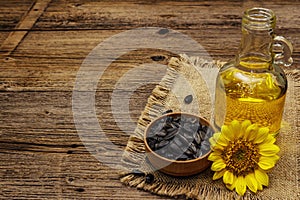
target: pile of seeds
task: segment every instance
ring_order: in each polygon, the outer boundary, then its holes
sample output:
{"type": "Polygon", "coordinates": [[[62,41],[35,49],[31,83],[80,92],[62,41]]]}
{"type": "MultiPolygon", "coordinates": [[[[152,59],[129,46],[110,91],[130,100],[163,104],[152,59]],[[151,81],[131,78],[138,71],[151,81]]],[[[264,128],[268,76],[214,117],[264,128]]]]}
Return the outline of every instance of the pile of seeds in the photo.
{"type": "Polygon", "coordinates": [[[183,115],[177,114],[164,117],[152,125],[148,132],[147,139],[147,143],[151,149],[160,155],[166,158],[173,160],[181,160],[181,161],[194,159],[202,156],[209,152],[210,149],[209,138],[213,135],[214,131],[209,127],[207,125],[201,124],[198,118],[190,115],[183,115]]]}

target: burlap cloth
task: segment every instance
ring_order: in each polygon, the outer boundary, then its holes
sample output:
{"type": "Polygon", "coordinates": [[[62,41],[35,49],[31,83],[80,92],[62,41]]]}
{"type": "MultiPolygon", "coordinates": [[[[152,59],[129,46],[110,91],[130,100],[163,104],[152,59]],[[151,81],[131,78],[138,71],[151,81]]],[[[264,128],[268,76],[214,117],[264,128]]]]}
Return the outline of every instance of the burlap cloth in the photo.
{"type": "Polygon", "coordinates": [[[247,191],[243,197],[238,196],[235,192],[229,191],[224,185],[221,179],[216,181],[212,180],[213,172],[209,169],[197,175],[186,177],[172,177],[158,171],[154,171],[153,167],[148,162],[146,158],[143,140],[143,136],[146,126],[156,117],[161,115],[165,110],[182,111],[198,114],[211,120],[212,109],[212,98],[211,91],[213,91],[215,75],[222,64],[221,62],[210,62],[196,58],[190,58],[183,55],[179,58],[171,58],[169,61],[167,72],[160,84],[156,86],[148,100],[147,104],[138,121],[137,127],[134,132],[130,137],[122,161],[126,170],[121,175],[120,179],[124,184],[151,192],[155,194],[179,198],[205,199],[209,200],[218,199],[280,199],[299,199],[299,169],[298,165],[299,161],[299,123],[298,119],[300,100],[299,88],[300,73],[298,69],[290,70],[285,70],[288,80],[288,89],[283,120],[283,125],[280,133],[277,137],[277,144],[281,149],[279,154],[281,158],[269,174],[270,185],[262,191],[259,191],[255,194],[247,191]],[[151,173],[155,176],[153,182],[147,182],[144,175],[129,173],[135,168],[147,174],[151,173]],[[194,98],[191,104],[182,103],[185,97],[191,93],[194,98]]]}

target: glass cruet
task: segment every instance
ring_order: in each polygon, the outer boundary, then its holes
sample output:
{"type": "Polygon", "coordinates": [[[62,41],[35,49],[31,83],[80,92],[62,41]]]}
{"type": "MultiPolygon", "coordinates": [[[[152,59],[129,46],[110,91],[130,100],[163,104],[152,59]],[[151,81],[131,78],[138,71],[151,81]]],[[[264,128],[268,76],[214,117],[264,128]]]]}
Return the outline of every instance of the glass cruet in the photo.
{"type": "Polygon", "coordinates": [[[274,31],[276,20],[273,11],[263,8],[253,8],[245,11],[242,20],[242,37],[239,51],[235,59],[225,64],[219,71],[216,82],[214,116],[214,122],[216,129],[220,129],[223,124],[228,124],[234,119],[240,121],[248,120],[261,126],[268,127],[271,134],[275,135],[279,132],[283,113],[285,100],[287,89],[287,80],[284,72],[280,66],[290,66],[293,61],[291,57],[292,51],[292,44],[282,36],[275,36],[274,31]]]}

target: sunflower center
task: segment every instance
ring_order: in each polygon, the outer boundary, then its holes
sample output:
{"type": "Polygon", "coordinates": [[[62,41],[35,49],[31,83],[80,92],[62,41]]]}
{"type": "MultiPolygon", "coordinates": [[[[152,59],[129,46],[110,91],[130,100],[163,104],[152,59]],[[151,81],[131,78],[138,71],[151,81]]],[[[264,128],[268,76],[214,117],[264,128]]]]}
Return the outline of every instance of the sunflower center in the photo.
{"type": "Polygon", "coordinates": [[[252,172],[257,168],[257,164],[259,160],[259,155],[257,146],[251,142],[241,138],[232,141],[231,140],[229,144],[226,148],[223,155],[227,170],[231,171],[231,172],[237,176],[244,175],[246,175],[252,172]]]}

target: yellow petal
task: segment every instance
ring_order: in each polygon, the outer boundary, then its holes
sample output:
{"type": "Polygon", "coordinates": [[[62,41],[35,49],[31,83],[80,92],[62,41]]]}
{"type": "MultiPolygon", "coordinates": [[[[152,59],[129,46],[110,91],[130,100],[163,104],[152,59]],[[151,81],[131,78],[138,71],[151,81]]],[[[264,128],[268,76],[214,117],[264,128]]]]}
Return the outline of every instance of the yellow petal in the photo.
{"type": "Polygon", "coordinates": [[[257,181],[255,177],[254,173],[251,173],[245,176],[245,178],[246,184],[249,189],[253,192],[256,193],[257,191],[258,186],[257,181]]]}
{"type": "Polygon", "coordinates": [[[234,120],[231,122],[231,130],[234,137],[235,138],[239,138],[241,133],[241,124],[238,122],[240,121],[234,120]]]}
{"type": "Polygon", "coordinates": [[[221,154],[220,152],[216,151],[213,152],[209,155],[208,160],[213,161],[221,160],[222,159],[221,154]]]}
{"type": "Polygon", "coordinates": [[[221,145],[216,143],[213,147],[212,145],[211,148],[213,151],[223,151],[224,150],[224,146],[221,145]]]}
{"type": "Polygon", "coordinates": [[[257,182],[257,190],[263,190],[263,187],[261,183],[257,182]]]}
{"type": "Polygon", "coordinates": [[[209,140],[211,147],[211,148],[215,146],[216,144],[216,142],[213,137],[210,137],[209,140]]]}
{"type": "Polygon", "coordinates": [[[241,131],[244,132],[246,131],[247,127],[251,125],[251,121],[249,120],[244,120],[241,125],[241,131]]]}
{"type": "Polygon", "coordinates": [[[247,129],[251,124],[250,120],[246,120],[242,122],[241,127],[241,132],[240,130],[241,134],[242,136],[243,134],[243,138],[248,139],[249,133],[251,132],[246,132],[247,129]]]}
{"type": "Polygon", "coordinates": [[[222,177],[224,174],[226,170],[224,168],[223,170],[215,172],[213,176],[213,180],[216,180],[222,177]]]}
{"type": "Polygon", "coordinates": [[[236,189],[235,189],[238,194],[242,196],[243,196],[246,191],[246,184],[245,180],[243,176],[239,176],[236,181],[235,186],[236,189]]]}
{"type": "Polygon", "coordinates": [[[266,143],[270,144],[274,144],[276,140],[274,136],[272,134],[268,134],[268,136],[263,143],[268,144],[266,143]]]}
{"type": "Polygon", "coordinates": [[[235,184],[229,185],[230,184],[226,184],[226,187],[230,190],[232,191],[235,187],[235,184]]]}
{"type": "Polygon", "coordinates": [[[229,190],[233,190],[235,188],[236,184],[235,185],[237,178],[234,174],[233,176],[233,183],[231,184],[226,184],[226,186],[229,190]]]}
{"type": "Polygon", "coordinates": [[[269,182],[269,178],[265,171],[259,170],[261,169],[256,169],[254,173],[255,173],[255,177],[258,182],[259,183],[263,185],[268,186],[269,182]]]}
{"type": "Polygon", "coordinates": [[[255,138],[257,134],[258,128],[257,124],[250,124],[252,125],[248,126],[245,132],[245,136],[247,136],[247,137],[246,139],[250,141],[253,141],[255,138]]]}
{"type": "Polygon", "coordinates": [[[221,134],[221,132],[218,132],[213,134],[213,138],[216,142],[221,134]]]}
{"type": "Polygon", "coordinates": [[[227,146],[228,144],[228,140],[224,137],[223,132],[216,141],[217,143],[218,144],[223,146],[227,146]]]}
{"type": "Polygon", "coordinates": [[[259,153],[264,156],[272,156],[276,154],[280,151],[280,149],[277,145],[273,144],[268,144],[270,143],[264,144],[264,143],[258,146],[259,150],[259,153]]]}
{"type": "Polygon", "coordinates": [[[234,179],[233,175],[234,177],[233,173],[227,170],[224,174],[223,177],[223,181],[225,184],[229,184],[229,185],[233,184],[233,179],[234,179]]]}
{"type": "Polygon", "coordinates": [[[221,147],[218,147],[216,143],[216,142],[219,137],[221,133],[222,132],[216,132],[218,133],[214,133],[213,135],[214,136],[210,138],[209,141],[211,145],[211,149],[213,150],[218,149],[222,150],[225,148],[221,147]]]}
{"type": "Polygon", "coordinates": [[[281,158],[277,155],[273,155],[275,156],[272,156],[272,158],[275,162],[275,163],[281,158]]]}
{"type": "Polygon", "coordinates": [[[269,128],[265,127],[261,128],[259,128],[256,137],[253,142],[256,144],[259,143],[261,143],[268,137],[269,133],[269,128]]]}
{"type": "Polygon", "coordinates": [[[225,168],[226,166],[226,165],[223,160],[219,160],[215,162],[214,161],[211,167],[211,170],[215,171],[219,171],[225,168]]]}
{"type": "Polygon", "coordinates": [[[264,170],[268,170],[274,167],[275,163],[279,160],[279,156],[275,155],[273,156],[261,156],[258,163],[259,167],[263,169],[264,170]]]}
{"type": "Polygon", "coordinates": [[[268,170],[273,168],[275,165],[275,163],[273,162],[268,162],[260,161],[258,164],[258,166],[264,170],[268,170]]]}
{"type": "Polygon", "coordinates": [[[229,128],[227,125],[223,125],[221,129],[221,131],[224,137],[229,141],[234,139],[235,138],[234,134],[229,128]]]}
{"type": "Polygon", "coordinates": [[[215,147],[217,143],[216,142],[213,138],[212,136],[211,138],[208,139],[210,140],[208,140],[210,144],[210,149],[214,149],[214,147],[215,147]]]}

